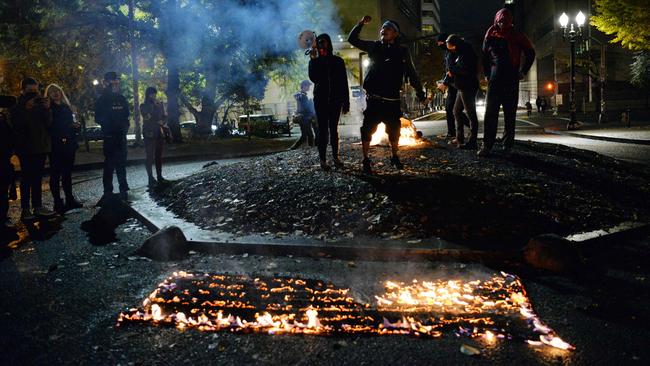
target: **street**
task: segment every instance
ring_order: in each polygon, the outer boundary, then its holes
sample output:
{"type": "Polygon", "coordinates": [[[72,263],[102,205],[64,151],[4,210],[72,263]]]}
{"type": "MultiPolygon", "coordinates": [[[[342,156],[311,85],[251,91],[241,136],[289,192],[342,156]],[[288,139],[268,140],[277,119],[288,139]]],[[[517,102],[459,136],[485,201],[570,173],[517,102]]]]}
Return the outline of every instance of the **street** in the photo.
{"type": "MultiPolygon", "coordinates": [[[[4,331],[0,344],[6,364],[22,363],[28,360],[30,364],[71,363],[109,364],[175,364],[189,362],[200,364],[384,364],[478,364],[487,362],[517,364],[601,364],[640,363],[650,357],[644,341],[648,339],[647,318],[647,278],[649,267],[640,259],[648,256],[650,237],[624,240],[605,248],[584,248],[583,255],[590,259],[593,271],[579,275],[560,276],[502,263],[403,261],[383,262],[319,257],[239,255],[210,255],[194,252],[185,261],[157,262],[133,254],[151,232],[131,216],[116,225],[113,238],[100,240],[82,229],[100,210],[93,206],[101,194],[101,169],[74,173],[75,192],[85,204],[85,208],[67,213],[65,218],[32,229],[35,240],[24,237],[4,253],[0,266],[2,309],[0,325],[4,331]],[[486,273],[514,272],[521,277],[526,292],[538,317],[576,350],[570,351],[532,345],[516,340],[500,339],[488,341],[451,332],[435,338],[417,337],[406,335],[281,335],[234,333],[222,331],[212,333],[191,329],[183,331],[171,327],[130,324],[116,325],[119,314],[137,306],[164,279],[179,271],[231,274],[250,276],[285,276],[326,281],[351,289],[355,300],[372,302],[372,294],[363,288],[379,286],[384,281],[472,280],[485,277],[486,273]],[[480,353],[472,357],[460,348],[470,346],[480,353]]],[[[618,157],[631,156],[632,161],[648,162],[648,156],[625,144],[613,149],[610,143],[570,137],[542,135],[535,126],[522,121],[518,126],[518,138],[572,144],[618,157]]],[[[164,165],[165,178],[175,180],[201,170],[208,160],[164,165]]],[[[140,165],[127,168],[129,184],[135,190],[147,184],[146,174],[140,165]]],[[[426,136],[439,134],[444,127],[442,121],[416,123],[426,136]]],[[[218,167],[250,160],[245,158],[218,161],[218,167]]],[[[11,216],[18,216],[14,203],[11,216]]],[[[43,195],[49,202],[49,191],[43,195]]]]}

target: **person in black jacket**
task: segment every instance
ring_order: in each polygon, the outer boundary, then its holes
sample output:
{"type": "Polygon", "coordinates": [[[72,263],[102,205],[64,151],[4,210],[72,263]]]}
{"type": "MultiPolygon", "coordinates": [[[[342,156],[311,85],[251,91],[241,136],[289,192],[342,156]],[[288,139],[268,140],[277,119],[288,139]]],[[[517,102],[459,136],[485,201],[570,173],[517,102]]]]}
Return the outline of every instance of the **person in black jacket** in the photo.
{"type": "Polygon", "coordinates": [[[74,198],[72,191],[72,180],[71,176],[75,158],[76,151],[78,147],[76,136],[80,126],[74,119],[74,115],[69,101],[61,87],[55,84],[51,84],[46,88],[45,96],[50,99],[52,118],[51,139],[52,137],[52,151],[50,157],[50,188],[54,202],[54,210],[61,213],[67,210],[83,207],[81,203],[74,198]],[[60,194],[61,181],[65,197],[65,206],[60,194]]]}
{"type": "Polygon", "coordinates": [[[515,30],[513,24],[513,18],[511,12],[505,8],[498,11],[495,16],[494,23],[488,30],[484,39],[482,49],[484,56],[484,71],[488,80],[488,88],[486,98],[486,104],[484,136],[484,145],[478,153],[479,156],[488,156],[495,142],[498,122],[499,109],[503,105],[504,119],[503,147],[505,152],[509,152],[514,144],[516,112],[518,102],[519,84],[534,62],[535,56],[535,51],[529,39],[522,33],[515,30]]]}
{"type": "Polygon", "coordinates": [[[148,177],[148,184],[152,187],[159,183],[162,184],[166,182],[162,175],[162,156],[165,137],[167,126],[166,120],[167,118],[163,104],[156,99],[157,89],[153,87],[148,87],[145,92],[145,99],[144,103],[140,105],[140,111],[143,118],[143,131],[146,156],[146,161],[145,166],[148,177]],[[152,166],[155,162],[157,180],[153,178],[152,166]]]}
{"type": "Polygon", "coordinates": [[[129,189],[126,177],[127,145],[126,135],[129,128],[129,106],[125,97],[120,94],[120,80],[115,72],[109,72],[105,74],[103,83],[105,88],[102,94],[95,103],[95,120],[102,127],[103,141],[103,148],[105,159],[103,173],[103,180],[104,194],[99,204],[103,203],[107,199],[111,197],[113,193],[113,171],[115,171],[118,179],[120,194],[120,198],[126,201],[128,198],[128,191],[129,189]]]}
{"type": "MultiPolygon", "coordinates": [[[[0,220],[2,224],[0,228],[3,232],[7,230],[13,230],[15,227],[8,218],[9,200],[9,189],[13,181],[14,169],[11,163],[11,157],[14,152],[15,137],[13,129],[6,114],[0,110],[0,220]]],[[[16,98],[12,96],[0,96],[0,108],[12,108],[16,103],[16,98]]]]}
{"type": "Polygon", "coordinates": [[[42,180],[45,168],[45,162],[51,150],[51,139],[50,135],[51,121],[50,103],[48,99],[41,96],[38,83],[35,79],[29,77],[22,80],[21,85],[22,92],[17,105],[11,109],[11,122],[16,134],[16,151],[20,161],[21,175],[20,191],[21,195],[21,220],[26,221],[34,220],[34,215],[41,217],[50,217],[56,214],[42,206],[42,180]]]}
{"type": "Polygon", "coordinates": [[[371,162],[368,155],[372,135],[376,130],[379,123],[383,122],[386,126],[392,151],[391,164],[398,169],[403,169],[403,165],[399,159],[398,152],[401,124],[400,90],[405,76],[409,79],[410,85],[414,87],[420,103],[425,101],[425,96],[407,47],[399,44],[399,26],[396,22],[389,20],[384,22],[380,30],[380,40],[376,41],[360,40],[359,35],[363,27],[371,21],[371,17],[366,15],[351,31],[348,38],[349,43],[363,51],[367,52],[371,63],[363,84],[367,97],[367,105],[362,126],[360,130],[361,134],[363,155],[363,171],[368,174],[372,173],[371,162]]]}
{"type": "Polygon", "coordinates": [[[445,137],[448,139],[454,139],[456,135],[455,116],[454,118],[453,110],[456,98],[457,89],[450,82],[451,79],[446,72],[449,68],[453,56],[446,47],[446,41],[449,36],[447,33],[441,33],[436,38],[436,42],[437,46],[444,50],[444,57],[443,64],[445,72],[442,79],[438,82],[438,89],[444,93],[446,90],[447,96],[445,102],[445,109],[448,129],[445,137]]]}
{"type": "Polygon", "coordinates": [[[476,112],[476,97],[479,87],[479,83],[477,78],[478,64],[478,59],[472,47],[457,35],[452,34],[448,38],[446,43],[452,57],[448,66],[447,74],[452,80],[454,87],[458,90],[453,110],[456,122],[456,129],[457,133],[456,138],[458,144],[461,149],[476,150],[478,147],[477,143],[478,129],[478,120],[476,112]],[[464,126],[469,124],[471,131],[470,139],[465,144],[464,126]]]}
{"type": "Polygon", "coordinates": [[[331,170],[326,161],[326,155],[328,136],[332,150],[333,161],[336,167],[344,166],[339,157],[339,141],[338,124],[341,112],[348,114],[350,107],[347,74],[344,62],[342,58],[333,54],[333,46],[329,35],[324,33],[317,36],[310,55],[309,69],[309,78],[314,84],[314,104],[318,126],[317,143],[322,170],[331,170]]]}

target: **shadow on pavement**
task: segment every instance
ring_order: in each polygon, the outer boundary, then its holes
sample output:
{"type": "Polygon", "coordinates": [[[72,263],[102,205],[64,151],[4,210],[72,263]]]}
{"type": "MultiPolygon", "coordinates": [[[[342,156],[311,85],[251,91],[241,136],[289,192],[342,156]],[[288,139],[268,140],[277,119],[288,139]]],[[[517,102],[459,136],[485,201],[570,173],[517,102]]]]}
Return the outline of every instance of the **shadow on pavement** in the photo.
{"type": "Polygon", "coordinates": [[[116,197],[113,197],[103,202],[100,209],[90,220],[86,221],[81,224],[81,229],[86,232],[89,242],[93,245],[102,246],[118,241],[115,229],[126,222],[131,216],[130,210],[125,203],[116,197]]]}

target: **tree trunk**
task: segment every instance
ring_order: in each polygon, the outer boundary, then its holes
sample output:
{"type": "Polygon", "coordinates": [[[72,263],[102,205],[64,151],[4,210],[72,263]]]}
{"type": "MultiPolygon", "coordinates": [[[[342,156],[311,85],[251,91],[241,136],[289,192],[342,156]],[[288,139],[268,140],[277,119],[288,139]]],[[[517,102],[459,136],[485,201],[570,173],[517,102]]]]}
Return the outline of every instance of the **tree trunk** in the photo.
{"type": "Polygon", "coordinates": [[[137,48],[135,39],[134,20],[134,15],[135,7],[134,0],[129,0],[129,31],[132,71],[134,107],[135,145],[139,146],[142,145],[142,136],[139,105],[139,73],[137,61],[137,48]]]}
{"type": "Polygon", "coordinates": [[[179,69],[177,65],[168,63],[168,84],[166,92],[167,99],[168,125],[171,131],[174,143],[178,143],[182,142],[182,137],[180,129],[180,111],[179,104],[180,84],[179,69]]]}

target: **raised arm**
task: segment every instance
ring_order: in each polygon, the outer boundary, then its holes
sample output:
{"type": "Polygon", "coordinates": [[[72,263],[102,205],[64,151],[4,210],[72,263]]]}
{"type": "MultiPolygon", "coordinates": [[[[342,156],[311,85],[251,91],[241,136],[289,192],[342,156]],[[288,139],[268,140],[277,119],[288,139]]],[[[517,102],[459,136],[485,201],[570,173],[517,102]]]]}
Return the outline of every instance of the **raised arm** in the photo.
{"type": "Polygon", "coordinates": [[[374,41],[363,40],[359,38],[360,33],[362,30],[364,25],[369,23],[371,19],[370,16],[364,16],[360,22],[355,25],[351,31],[348,38],[348,42],[352,45],[361,50],[366,52],[370,52],[373,47],[375,43],[374,41]]]}

